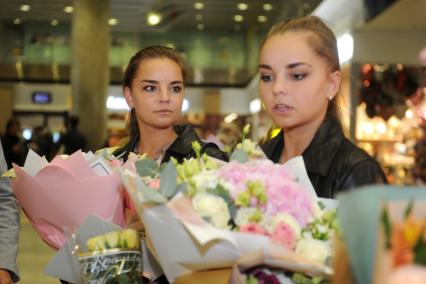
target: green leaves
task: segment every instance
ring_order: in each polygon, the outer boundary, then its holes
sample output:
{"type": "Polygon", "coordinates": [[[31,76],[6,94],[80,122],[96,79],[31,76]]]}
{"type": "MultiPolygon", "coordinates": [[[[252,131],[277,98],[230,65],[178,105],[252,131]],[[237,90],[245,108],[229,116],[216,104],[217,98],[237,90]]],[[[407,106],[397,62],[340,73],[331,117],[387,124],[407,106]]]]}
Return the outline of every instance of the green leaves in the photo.
{"type": "Polygon", "coordinates": [[[248,162],[249,158],[247,154],[244,150],[237,148],[232,152],[232,153],[230,157],[230,161],[236,161],[241,163],[245,163],[248,162]]]}
{"type": "Polygon", "coordinates": [[[163,170],[160,175],[160,193],[166,197],[166,198],[170,198],[176,193],[177,187],[177,173],[176,168],[173,164],[171,160],[164,166],[163,170]]]}
{"type": "Polygon", "coordinates": [[[138,174],[143,177],[149,176],[154,177],[159,167],[156,161],[153,160],[148,158],[144,158],[146,159],[139,160],[135,162],[135,166],[138,174]]]}
{"type": "Polygon", "coordinates": [[[385,245],[388,250],[391,246],[391,242],[390,244],[392,226],[390,220],[387,207],[386,206],[383,210],[381,217],[381,220],[383,225],[385,241],[385,245]]]}
{"type": "Polygon", "coordinates": [[[138,178],[136,181],[137,187],[140,193],[142,193],[143,197],[144,198],[146,202],[161,203],[165,203],[169,200],[159,192],[147,186],[142,180],[143,179],[138,178]]]}

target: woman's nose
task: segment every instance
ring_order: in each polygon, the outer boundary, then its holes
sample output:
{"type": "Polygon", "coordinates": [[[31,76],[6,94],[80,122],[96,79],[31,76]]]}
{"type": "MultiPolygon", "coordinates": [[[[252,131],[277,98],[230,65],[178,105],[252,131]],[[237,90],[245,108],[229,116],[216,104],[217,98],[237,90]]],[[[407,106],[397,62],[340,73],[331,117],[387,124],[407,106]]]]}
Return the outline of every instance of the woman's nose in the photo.
{"type": "Polygon", "coordinates": [[[170,96],[169,91],[167,88],[163,88],[161,89],[160,90],[160,101],[165,102],[169,101],[170,100],[170,96]]]}
{"type": "Polygon", "coordinates": [[[287,94],[287,85],[284,79],[282,78],[277,77],[273,82],[272,90],[274,95],[287,94]]]}

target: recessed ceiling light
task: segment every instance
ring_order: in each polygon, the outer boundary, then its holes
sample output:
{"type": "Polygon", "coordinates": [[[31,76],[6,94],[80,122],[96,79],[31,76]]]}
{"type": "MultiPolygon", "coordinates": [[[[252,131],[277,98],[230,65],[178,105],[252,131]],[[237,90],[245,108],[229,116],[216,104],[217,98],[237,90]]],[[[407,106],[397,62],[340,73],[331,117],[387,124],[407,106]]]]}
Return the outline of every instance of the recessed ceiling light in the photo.
{"type": "Polygon", "coordinates": [[[245,3],[239,3],[237,6],[239,10],[247,10],[248,9],[248,5],[245,3]]]}
{"type": "Polygon", "coordinates": [[[26,12],[30,11],[31,8],[30,5],[24,4],[25,5],[21,5],[20,8],[21,11],[26,12]]]}
{"type": "Polygon", "coordinates": [[[67,6],[64,8],[64,12],[69,13],[73,13],[74,9],[74,7],[72,6],[67,6]]]}
{"type": "Polygon", "coordinates": [[[266,21],[267,19],[267,17],[263,15],[259,15],[257,18],[258,21],[262,23],[266,21]]]}
{"type": "Polygon", "coordinates": [[[271,11],[273,7],[271,4],[267,3],[263,4],[263,9],[266,11],[271,11]]]}
{"type": "Polygon", "coordinates": [[[154,26],[155,25],[159,24],[161,21],[161,16],[159,14],[155,13],[149,13],[147,19],[148,25],[154,26]]]}
{"type": "Polygon", "coordinates": [[[114,26],[118,24],[118,20],[115,18],[111,18],[108,20],[108,24],[112,26],[114,26]]]}
{"type": "Polygon", "coordinates": [[[20,18],[15,18],[13,22],[16,26],[17,25],[21,24],[21,22],[22,22],[20,18]]]}
{"type": "Polygon", "coordinates": [[[200,32],[201,31],[204,29],[204,25],[200,23],[201,24],[197,24],[197,28],[200,32]]]}
{"type": "Polygon", "coordinates": [[[53,26],[57,26],[59,23],[59,21],[55,19],[54,18],[51,22],[52,27],[53,26]]]}
{"type": "Polygon", "coordinates": [[[199,21],[203,20],[203,15],[199,14],[195,14],[197,15],[195,17],[197,21],[199,21]]]}
{"type": "Polygon", "coordinates": [[[204,3],[200,2],[195,2],[194,4],[194,8],[198,10],[200,10],[204,8],[204,3]]]}
{"type": "Polygon", "coordinates": [[[242,15],[234,15],[234,21],[238,22],[242,22],[244,18],[242,15]]]}

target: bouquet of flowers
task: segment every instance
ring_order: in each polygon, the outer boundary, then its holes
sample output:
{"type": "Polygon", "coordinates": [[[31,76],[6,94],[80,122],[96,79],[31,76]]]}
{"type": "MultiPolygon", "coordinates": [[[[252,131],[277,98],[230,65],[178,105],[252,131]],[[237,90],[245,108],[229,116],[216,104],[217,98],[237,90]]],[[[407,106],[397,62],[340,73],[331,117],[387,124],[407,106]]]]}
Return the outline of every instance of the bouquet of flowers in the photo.
{"type": "Polygon", "coordinates": [[[72,253],[77,259],[80,265],[81,275],[84,283],[104,283],[108,284],[119,283],[141,283],[142,279],[142,258],[140,248],[140,239],[137,231],[130,229],[112,231],[104,234],[93,236],[86,240],[80,240],[78,234],[71,234],[71,240],[73,249],[72,253]]]}
{"type": "Polygon", "coordinates": [[[390,209],[396,206],[387,205],[383,208],[381,219],[381,224],[384,234],[385,260],[381,263],[389,266],[382,269],[387,272],[378,275],[387,278],[386,283],[392,284],[403,283],[425,283],[426,279],[426,221],[424,213],[420,214],[414,214],[413,210],[416,203],[412,201],[407,204],[402,216],[392,217],[390,209]]]}
{"type": "Polygon", "coordinates": [[[169,280],[172,281],[179,276],[190,271],[224,267],[230,267],[241,254],[260,250],[266,254],[280,259],[288,269],[325,277],[329,276],[333,271],[324,264],[331,256],[331,237],[334,233],[335,225],[335,213],[326,213],[318,204],[314,196],[303,188],[291,170],[287,166],[277,165],[264,159],[251,159],[247,153],[257,152],[256,147],[246,141],[232,154],[230,163],[222,164],[207,156],[199,154],[200,146],[196,144],[192,146],[198,154],[196,159],[185,160],[181,165],[174,161],[159,167],[154,161],[143,160],[136,162],[137,176],[129,171],[122,171],[123,181],[141,216],[152,249],[169,280]]]}
{"type": "Polygon", "coordinates": [[[122,183],[119,175],[112,170],[113,164],[104,158],[101,154],[85,153],[78,151],[70,156],[57,156],[49,163],[43,156],[42,158],[30,149],[23,168],[14,165],[14,179],[12,183],[12,187],[19,203],[35,229],[44,242],[56,250],[63,246],[65,239],[62,229],[67,226],[78,226],[91,214],[96,214],[101,217],[107,219],[120,226],[125,226],[122,183]]]}

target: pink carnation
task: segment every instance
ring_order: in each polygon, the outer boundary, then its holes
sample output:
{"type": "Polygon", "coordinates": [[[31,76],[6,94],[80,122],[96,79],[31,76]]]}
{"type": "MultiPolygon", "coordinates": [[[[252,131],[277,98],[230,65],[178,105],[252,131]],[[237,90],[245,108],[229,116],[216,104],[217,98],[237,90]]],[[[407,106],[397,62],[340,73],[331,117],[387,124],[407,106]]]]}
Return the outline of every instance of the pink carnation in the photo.
{"type": "Polygon", "coordinates": [[[259,224],[253,223],[249,223],[242,225],[240,228],[240,232],[262,235],[267,236],[269,235],[267,231],[261,226],[259,224]]]}
{"type": "Polygon", "coordinates": [[[151,188],[157,190],[160,188],[160,181],[159,179],[155,179],[151,181],[150,181],[148,185],[151,188]]]}
{"type": "MultiPolygon", "coordinates": [[[[268,200],[266,208],[261,207],[263,212],[269,215],[274,215],[280,212],[287,213],[291,215],[298,221],[301,226],[305,226],[313,214],[313,210],[314,202],[308,192],[301,187],[295,180],[293,173],[286,167],[279,164],[275,164],[268,160],[260,161],[256,161],[243,164],[233,161],[219,169],[219,177],[230,185],[229,189],[232,198],[236,198],[239,193],[247,190],[246,186],[248,181],[260,181],[265,187],[268,200]]],[[[254,207],[259,204],[251,200],[250,205],[254,207]]]]}
{"type": "Polygon", "coordinates": [[[297,238],[295,233],[294,231],[289,225],[282,222],[279,222],[275,227],[271,237],[273,241],[277,243],[290,250],[294,250],[296,242],[297,238]]]}

